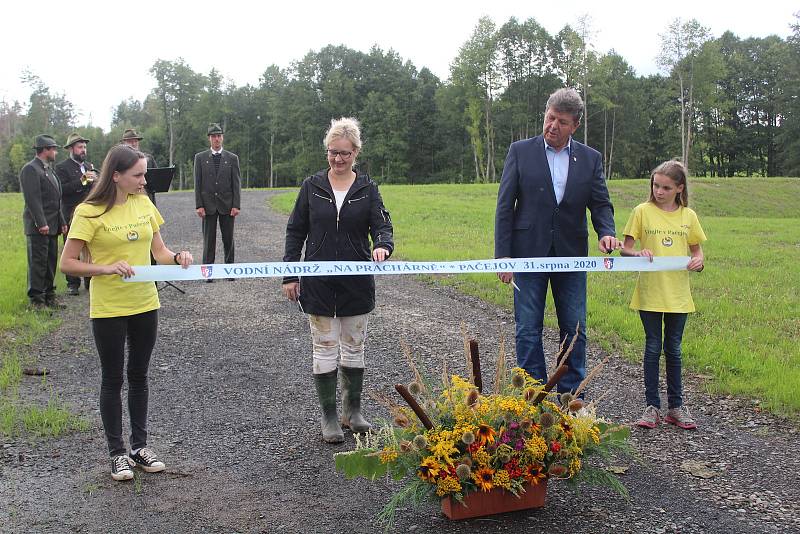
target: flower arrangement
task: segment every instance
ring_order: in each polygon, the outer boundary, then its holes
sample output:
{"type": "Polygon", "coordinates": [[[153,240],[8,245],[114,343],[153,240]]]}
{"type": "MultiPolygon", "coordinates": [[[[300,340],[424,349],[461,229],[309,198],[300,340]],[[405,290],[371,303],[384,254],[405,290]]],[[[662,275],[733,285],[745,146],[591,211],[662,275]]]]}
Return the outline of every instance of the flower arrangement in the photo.
{"type": "Polygon", "coordinates": [[[372,479],[388,474],[397,479],[409,478],[408,485],[393,496],[379,517],[389,526],[393,521],[395,510],[407,500],[418,502],[427,495],[463,501],[469,493],[503,490],[519,497],[526,489],[552,479],[584,480],[609,485],[626,495],[624,487],[609,471],[587,466],[584,460],[594,454],[607,455],[615,449],[627,449],[628,427],[612,425],[597,416],[594,406],[568,393],[558,396],[549,392],[554,380],[545,385],[531,378],[522,368],[513,368],[507,376],[500,363],[493,394],[481,393],[482,384],[473,363],[471,380],[444,372],[441,391],[437,393],[423,379],[409,357],[416,378],[407,386],[395,386],[410,406],[401,406],[383,398],[394,418],[356,442],[356,450],[335,455],[336,467],[349,478],[360,476],[372,479]]]}

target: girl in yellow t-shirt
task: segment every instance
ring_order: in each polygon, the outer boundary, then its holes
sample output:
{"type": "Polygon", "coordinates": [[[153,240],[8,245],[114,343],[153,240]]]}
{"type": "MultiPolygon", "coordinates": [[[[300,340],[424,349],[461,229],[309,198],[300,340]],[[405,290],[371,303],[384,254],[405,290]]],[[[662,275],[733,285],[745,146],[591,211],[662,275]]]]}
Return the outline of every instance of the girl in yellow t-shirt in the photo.
{"type": "Polygon", "coordinates": [[[90,315],[93,333],[101,364],[102,376],[100,396],[100,411],[111,457],[111,475],[114,480],[128,480],[133,478],[132,467],[137,466],[148,472],[163,471],[165,466],[147,445],[148,367],[157,334],[157,311],[160,305],[154,283],[128,283],[121,280],[134,275],[134,265],[150,265],[150,253],[161,264],[179,264],[186,268],[194,261],[189,251],[173,253],[164,243],[158,229],[164,220],[145,192],[146,155],[126,145],[119,145],[112,148],[105,158],[99,180],[85,201],[76,208],[61,259],[61,270],[64,274],[80,277],[92,276],[90,288],[90,315]],[[128,347],[128,401],[131,431],[130,451],[127,455],[122,433],[122,410],[121,395],[126,339],[128,347]],[[92,263],[81,261],[80,254],[85,245],[90,251],[92,263]]]}
{"type": "Polygon", "coordinates": [[[636,423],[639,427],[654,428],[661,422],[659,387],[659,362],[662,349],[662,322],[663,326],[663,351],[665,356],[668,408],[664,421],[685,429],[695,429],[696,425],[683,401],[681,378],[681,346],[683,333],[688,313],[695,311],[689,285],[689,271],[701,272],[704,267],[704,257],[701,245],[706,239],[695,212],[688,207],[688,196],[686,170],[679,161],[667,161],[658,166],[651,174],[651,188],[649,201],[636,206],[624,229],[623,256],[638,256],[652,258],[656,256],[691,256],[685,271],[640,272],[630,307],[639,311],[646,337],[643,361],[646,407],[642,416],[636,423]],[[633,248],[638,239],[640,251],[633,248]]]}

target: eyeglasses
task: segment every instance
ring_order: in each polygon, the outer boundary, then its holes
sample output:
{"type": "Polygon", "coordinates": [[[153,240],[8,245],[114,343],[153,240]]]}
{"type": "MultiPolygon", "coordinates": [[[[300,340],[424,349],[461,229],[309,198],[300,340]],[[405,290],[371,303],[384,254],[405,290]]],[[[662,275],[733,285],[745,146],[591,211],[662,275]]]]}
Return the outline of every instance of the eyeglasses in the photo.
{"type": "Polygon", "coordinates": [[[347,160],[353,155],[353,151],[343,151],[327,149],[325,154],[332,159],[336,159],[336,157],[341,156],[343,160],[347,160]]]}

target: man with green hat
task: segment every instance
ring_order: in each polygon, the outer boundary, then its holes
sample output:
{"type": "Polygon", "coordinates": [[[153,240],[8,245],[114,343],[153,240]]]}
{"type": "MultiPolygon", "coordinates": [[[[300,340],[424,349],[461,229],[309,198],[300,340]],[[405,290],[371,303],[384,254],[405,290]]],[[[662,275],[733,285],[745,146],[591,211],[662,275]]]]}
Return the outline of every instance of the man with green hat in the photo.
{"type": "MultiPolygon", "coordinates": [[[[60,182],[62,191],[62,211],[68,224],[71,224],[72,217],[76,206],[82,202],[88,195],[97,175],[92,164],[86,161],[89,140],[74,132],[67,137],[67,143],[62,147],[68,150],[69,155],[66,159],[55,166],[55,173],[60,182]]],[[[72,295],[78,295],[81,282],[81,278],[67,275],[67,294],[72,295]]],[[[84,280],[87,290],[89,285],[89,277],[84,280]]],[[[66,242],[66,234],[63,237],[66,242]]]]}
{"type": "Polygon", "coordinates": [[[203,264],[214,264],[215,258],[217,221],[218,220],[223,243],[225,263],[234,263],[234,241],[233,234],[235,217],[240,213],[240,197],[241,191],[239,161],[238,156],[222,148],[224,132],[219,124],[212,123],[207,130],[210,145],[210,149],[197,153],[194,159],[194,171],[196,206],[196,211],[202,222],[204,243],[203,254],[203,264]]]}
{"type": "MultiPolygon", "coordinates": [[[[120,142],[130,146],[136,150],[140,150],[140,142],[143,138],[134,128],[125,129],[120,142]]],[[[156,168],[157,166],[155,159],[151,154],[145,153],[147,161],[147,168],[156,168]]]]}
{"type": "Polygon", "coordinates": [[[58,248],[58,235],[67,233],[68,228],[61,207],[61,186],[51,167],[56,157],[58,146],[52,136],[40,135],[35,138],[34,148],[37,155],[21,169],[19,180],[24,199],[23,223],[27,241],[28,277],[28,295],[31,307],[35,309],[56,309],[65,307],[56,301],[54,282],[58,248]]]}
{"type": "MultiPolygon", "coordinates": [[[[129,128],[124,130],[120,143],[130,146],[136,150],[140,150],[140,142],[143,138],[134,128],[129,128]]],[[[153,156],[148,153],[144,152],[147,163],[147,168],[155,168],[158,166],[153,156]]],[[[155,204],[155,193],[146,184],[145,189],[151,201],[155,204]]]]}

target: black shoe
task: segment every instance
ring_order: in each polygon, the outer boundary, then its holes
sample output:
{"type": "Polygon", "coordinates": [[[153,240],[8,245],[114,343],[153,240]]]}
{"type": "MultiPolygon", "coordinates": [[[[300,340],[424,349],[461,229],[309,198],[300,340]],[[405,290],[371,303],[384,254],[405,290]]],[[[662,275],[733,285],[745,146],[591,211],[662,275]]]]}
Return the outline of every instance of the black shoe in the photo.
{"type": "Polygon", "coordinates": [[[79,295],[79,286],[68,286],[67,290],[67,294],[71,296],[75,296],[79,295]]]}
{"type": "Polygon", "coordinates": [[[128,462],[131,467],[138,467],[147,472],[153,473],[162,471],[165,469],[165,465],[162,461],[158,460],[154,452],[150,449],[146,447],[142,447],[136,454],[128,454],[128,462]]]}
{"type": "Polygon", "coordinates": [[[113,480],[120,481],[129,480],[134,477],[133,472],[125,454],[111,457],[111,474],[113,480]]]}
{"type": "Polygon", "coordinates": [[[57,299],[53,298],[52,299],[48,299],[46,302],[46,306],[52,310],[61,310],[66,309],[66,305],[60,303],[57,299]]]}
{"type": "Polygon", "coordinates": [[[212,279],[206,279],[206,283],[212,283],[215,281],[212,279]]]}
{"type": "Polygon", "coordinates": [[[46,302],[42,301],[35,300],[31,300],[28,306],[30,310],[50,313],[52,310],[47,306],[46,302]]]}

